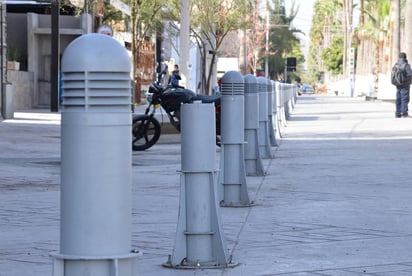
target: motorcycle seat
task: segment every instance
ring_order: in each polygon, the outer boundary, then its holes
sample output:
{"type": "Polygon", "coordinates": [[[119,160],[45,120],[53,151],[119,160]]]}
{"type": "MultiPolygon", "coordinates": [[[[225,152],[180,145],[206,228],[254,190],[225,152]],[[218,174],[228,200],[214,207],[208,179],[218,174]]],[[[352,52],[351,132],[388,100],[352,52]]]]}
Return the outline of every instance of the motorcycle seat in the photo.
{"type": "Polygon", "coordinates": [[[194,101],[201,101],[203,103],[216,103],[214,104],[220,103],[220,100],[221,96],[219,95],[202,95],[196,94],[198,95],[193,96],[191,100],[194,101]]]}

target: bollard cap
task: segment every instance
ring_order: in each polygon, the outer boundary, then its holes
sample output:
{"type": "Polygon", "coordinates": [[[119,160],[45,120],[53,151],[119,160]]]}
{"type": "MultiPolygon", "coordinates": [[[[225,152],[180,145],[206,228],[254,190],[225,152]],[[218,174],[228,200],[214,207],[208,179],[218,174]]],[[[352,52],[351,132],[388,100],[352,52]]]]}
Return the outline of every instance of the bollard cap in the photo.
{"type": "Polygon", "coordinates": [[[250,74],[244,76],[244,90],[245,94],[249,94],[253,93],[254,94],[258,92],[258,84],[257,79],[254,75],[250,74]]]}
{"type": "Polygon", "coordinates": [[[85,72],[89,71],[100,72],[130,72],[131,66],[131,60],[125,48],[117,41],[111,37],[106,35],[94,33],[83,35],[71,42],[64,52],[62,59],[62,72],[85,72]]]}
{"type": "Polygon", "coordinates": [[[61,76],[62,83],[61,87],[62,91],[62,112],[130,112],[130,107],[132,103],[131,96],[131,80],[130,76],[131,62],[130,58],[125,48],[116,40],[106,35],[98,34],[93,33],[81,36],[70,43],[63,54],[61,67],[62,77],[61,76]]]}
{"type": "Polygon", "coordinates": [[[244,93],[244,81],[243,77],[239,72],[235,71],[228,71],[223,75],[222,80],[222,85],[221,94],[224,95],[243,95],[244,93]]]}

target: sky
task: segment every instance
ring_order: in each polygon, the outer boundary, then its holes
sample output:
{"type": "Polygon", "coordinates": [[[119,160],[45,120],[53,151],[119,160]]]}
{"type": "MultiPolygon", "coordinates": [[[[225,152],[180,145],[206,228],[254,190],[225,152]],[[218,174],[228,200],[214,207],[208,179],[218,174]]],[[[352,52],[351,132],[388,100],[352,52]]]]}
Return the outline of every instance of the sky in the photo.
{"type": "MultiPolygon", "coordinates": [[[[316,0],[295,0],[295,9],[298,8],[298,12],[295,18],[292,23],[293,27],[297,29],[302,30],[306,35],[299,35],[300,41],[301,39],[302,50],[306,56],[309,49],[309,34],[312,23],[313,11],[313,7],[316,0]]],[[[286,13],[289,13],[291,6],[293,1],[287,0],[285,1],[286,9],[286,13]]]]}
{"type": "MultiPolygon", "coordinates": [[[[316,0],[295,0],[295,9],[298,8],[298,12],[295,18],[292,23],[293,27],[302,31],[306,34],[304,35],[298,35],[301,40],[302,50],[306,56],[309,45],[309,34],[311,26],[313,11],[313,7],[316,0]]],[[[289,13],[291,6],[293,1],[287,0],[285,2],[286,9],[286,13],[289,13]]]]}
{"type": "MultiPolygon", "coordinates": [[[[310,29],[312,20],[313,8],[315,0],[295,0],[295,9],[298,8],[298,12],[297,15],[293,21],[293,26],[296,28],[301,30],[305,32],[306,36],[309,36],[309,33],[310,29]]],[[[286,12],[289,13],[291,6],[291,2],[293,2],[294,1],[286,0],[285,2],[286,8],[286,12]]]]}

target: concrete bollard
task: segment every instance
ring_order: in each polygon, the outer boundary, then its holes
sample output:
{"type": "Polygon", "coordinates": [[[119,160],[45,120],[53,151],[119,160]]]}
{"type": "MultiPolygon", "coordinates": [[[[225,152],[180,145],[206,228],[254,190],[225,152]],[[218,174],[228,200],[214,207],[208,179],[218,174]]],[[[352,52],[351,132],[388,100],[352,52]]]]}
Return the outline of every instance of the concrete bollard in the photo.
{"type": "Polygon", "coordinates": [[[247,188],[244,160],[244,81],[242,76],[239,72],[233,71],[229,71],[222,76],[221,107],[221,163],[219,181],[223,188],[221,195],[221,206],[240,207],[252,205],[249,199],[247,188]]]}
{"type": "Polygon", "coordinates": [[[244,131],[245,143],[244,147],[245,171],[248,176],[260,176],[264,175],[264,170],[260,154],[258,141],[259,141],[258,135],[259,123],[259,102],[258,85],[256,77],[250,74],[244,77],[244,90],[245,108],[244,131]]]}
{"type": "Polygon", "coordinates": [[[1,102],[1,114],[4,119],[13,119],[14,117],[14,110],[15,112],[14,103],[14,95],[13,84],[11,83],[3,83],[2,90],[3,92],[1,102]]]}
{"type": "Polygon", "coordinates": [[[181,141],[182,145],[181,156],[181,185],[179,214],[177,228],[177,235],[173,254],[163,266],[173,268],[218,268],[234,266],[228,254],[221,225],[220,214],[220,209],[218,204],[215,162],[216,153],[215,144],[215,126],[214,105],[196,102],[192,104],[182,104],[181,109],[181,141]]]}
{"type": "Polygon", "coordinates": [[[137,254],[131,250],[132,173],[131,146],[131,103],[130,59],[124,47],[109,36],[97,34],[88,34],[77,38],[67,47],[62,59],[62,76],[63,86],[61,137],[61,212],[60,235],[60,254],[56,256],[53,271],[54,276],[84,276],[88,275],[111,276],[128,276],[135,275],[137,254]]]}
{"type": "Polygon", "coordinates": [[[294,106],[294,101],[295,95],[294,97],[295,90],[295,86],[291,84],[284,84],[285,92],[285,114],[286,120],[290,120],[290,116],[294,106]]]}
{"type": "Polygon", "coordinates": [[[270,141],[268,118],[268,100],[267,85],[266,78],[262,77],[258,77],[259,97],[259,146],[260,154],[263,159],[267,159],[272,158],[272,152],[271,148],[270,141]]]}
{"type": "Polygon", "coordinates": [[[283,84],[279,82],[276,82],[276,90],[277,108],[278,128],[280,133],[280,126],[285,126],[286,118],[285,119],[284,101],[284,97],[283,84]]]}
{"type": "Polygon", "coordinates": [[[275,135],[275,126],[273,123],[273,106],[274,96],[273,98],[274,90],[274,85],[272,88],[272,81],[268,79],[267,78],[267,83],[268,103],[268,119],[269,137],[271,146],[277,146],[277,143],[275,135]]]}
{"type": "Polygon", "coordinates": [[[272,115],[272,120],[274,129],[275,137],[276,140],[281,138],[279,123],[279,120],[278,115],[279,117],[278,108],[278,104],[279,98],[277,89],[279,89],[278,86],[278,82],[274,81],[272,81],[272,115]]]}
{"type": "Polygon", "coordinates": [[[285,96],[284,101],[285,119],[285,124],[288,119],[289,121],[290,116],[290,87],[288,85],[284,84],[283,83],[284,98],[285,96]]]}

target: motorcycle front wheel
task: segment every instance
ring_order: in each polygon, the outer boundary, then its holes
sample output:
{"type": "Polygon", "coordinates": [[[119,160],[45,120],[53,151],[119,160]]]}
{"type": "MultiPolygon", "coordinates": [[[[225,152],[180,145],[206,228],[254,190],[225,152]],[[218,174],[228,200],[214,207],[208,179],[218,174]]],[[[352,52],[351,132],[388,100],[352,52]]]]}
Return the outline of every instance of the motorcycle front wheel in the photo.
{"type": "Polygon", "coordinates": [[[147,115],[138,115],[133,117],[132,132],[132,147],[134,151],[142,151],[147,149],[154,145],[158,140],[160,136],[161,132],[161,127],[159,123],[153,116],[147,115]]]}

